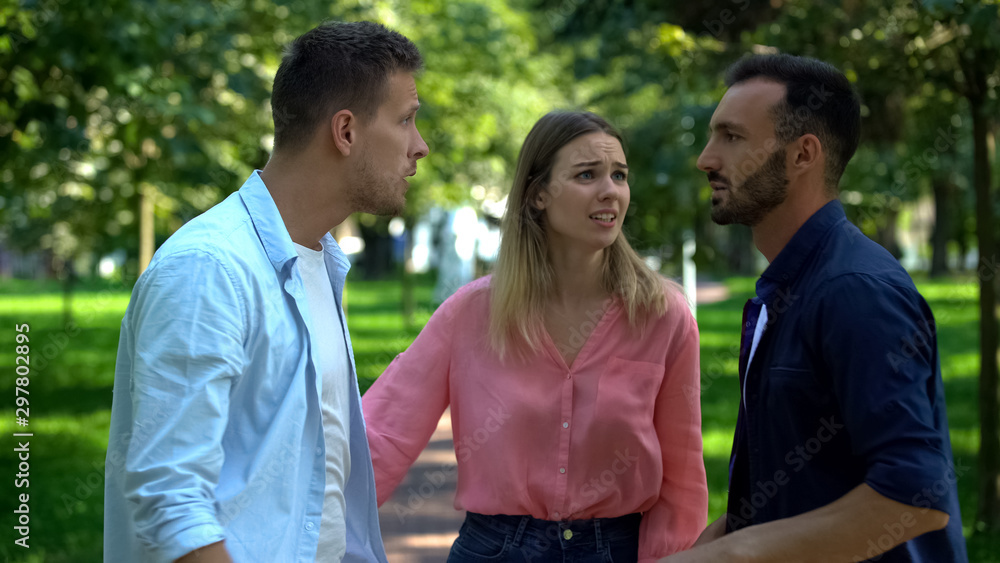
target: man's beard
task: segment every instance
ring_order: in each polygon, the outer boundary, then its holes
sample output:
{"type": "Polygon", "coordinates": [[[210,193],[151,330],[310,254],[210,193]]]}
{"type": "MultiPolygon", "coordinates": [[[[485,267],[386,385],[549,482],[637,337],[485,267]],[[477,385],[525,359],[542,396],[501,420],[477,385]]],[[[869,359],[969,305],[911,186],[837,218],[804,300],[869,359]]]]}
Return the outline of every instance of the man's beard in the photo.
{"type": "Polygon", "coordinates": [[[366,151],[360,159],[357,180],[351,187],[351,205],[353,211],[382,216],[400,216],[405,209],[405,196],[401,191],[401,187],[396,187],[397,183],[388,171],[376,169],[370,152],[366,151]]]}
{"type": "MultiPolygon", "coordinates": [[[[738,186],[729,185],[727,198],[719,203],[712,202],[711,217],[714,222],[721,225],[740,224],[754,227],[771,211],[786,200],[788,179],[785,167],[786,151],[782,149],[773,153],[758,170],[748,177],[738,186]]],[[[721,181],[729,184],[728,180],[716,171],[708,172],[708,181],[721,181]]]]}

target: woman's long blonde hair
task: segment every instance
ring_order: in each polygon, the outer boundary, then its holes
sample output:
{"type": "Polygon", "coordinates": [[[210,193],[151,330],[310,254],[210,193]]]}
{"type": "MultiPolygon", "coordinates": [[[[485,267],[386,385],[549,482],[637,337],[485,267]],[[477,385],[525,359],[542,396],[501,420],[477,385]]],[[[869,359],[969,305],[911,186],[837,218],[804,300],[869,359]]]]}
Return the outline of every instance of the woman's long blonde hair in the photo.
{"type": "MultiPolygon", "coordinates": [[[[544,213],[531,204],[548,185],[556,155],[561,148],[579,136],[596,132],[603,132],[616,138],[624,146],[622,135],[602,117],[589,112],[557,112],[547,113],[535,124],[522,145],[501,228],[501,243],[490,286],[490,343],[502,358],[510,350],[539,349],[546,302],[553,288],[553,273],[547,253],[544,213]]],[[[651,317],[665,315],[664,280],[649,268],[627,242],[624,233],[620,232],[612,244],[604,250],[602,287],[611,295],[620,299],[632,327],[640,327],[651,317]]]]}

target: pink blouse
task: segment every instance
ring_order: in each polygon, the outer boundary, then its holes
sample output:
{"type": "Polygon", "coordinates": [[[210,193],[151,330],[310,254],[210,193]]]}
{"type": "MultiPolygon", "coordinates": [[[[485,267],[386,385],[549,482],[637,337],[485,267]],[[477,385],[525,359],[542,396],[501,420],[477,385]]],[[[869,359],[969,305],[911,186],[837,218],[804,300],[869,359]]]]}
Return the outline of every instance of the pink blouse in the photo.
{"type": "Polygon", "coordinates": [[[642,511],[638,560],[651,561],[690,547],[706,525],[708,497],[700,425],[699,343],[697,326],[682,296],[669,289],[667,315],[647,324],[641,336],[630,328],[625,312],[615,300],[603,313],[596,311],[575,332],[586,341],[570,369],[547,334],[541,351],[528,360],[502,362],[488,345],[489,276],[466,285],[439,307],[408,350],[397,357],[362,398],[374,468],[379,506],[387,500],[430,439],[444,410],[450,405],[458,467],[455,508],[485,514],[530,515],[539,519],[558,520],[616,517],[642,511]]]}

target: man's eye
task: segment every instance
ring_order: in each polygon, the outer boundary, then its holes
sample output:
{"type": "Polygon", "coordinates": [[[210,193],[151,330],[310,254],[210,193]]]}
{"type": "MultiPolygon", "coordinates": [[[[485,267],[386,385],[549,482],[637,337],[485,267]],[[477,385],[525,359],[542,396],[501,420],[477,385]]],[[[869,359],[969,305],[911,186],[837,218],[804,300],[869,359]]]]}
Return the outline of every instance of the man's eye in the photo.
{"type": "Polygon", "coordinates": [[[737,140],[741,138],[737,135],[731,134],[727,134],[726,136],[728,141],[732,142],[737,140]]]}

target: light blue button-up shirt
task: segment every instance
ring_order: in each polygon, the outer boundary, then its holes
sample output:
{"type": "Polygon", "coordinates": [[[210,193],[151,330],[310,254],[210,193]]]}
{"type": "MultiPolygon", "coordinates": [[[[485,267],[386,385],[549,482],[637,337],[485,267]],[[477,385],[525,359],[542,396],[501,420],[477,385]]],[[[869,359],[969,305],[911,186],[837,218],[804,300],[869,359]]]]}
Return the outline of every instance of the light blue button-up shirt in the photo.
{"type": "MultiPolygon", "coordinates": [[[[276,206],[256,171],[237,193],[182,227],[160,248],[136,285],[123,321],[116,367],[110,437],[106,466],[104,561],[116,563],[172,561],[201,546],[223,541],[236,562],[306,562],[316,557],[325,482],[325,455],[320,406],[321,381],[312,362],[309,310],[294,247],[276,206]]],[[[373,472],[364,426],[349,336],[341,321],[351,365],[350,439],[351,473],[346,485],[347,549],[344,562],[386,562],[379,530],[373,472]]],[[[333,290],[339,307],[349,263],[329,233],[322,240],[333,290]]]]}

